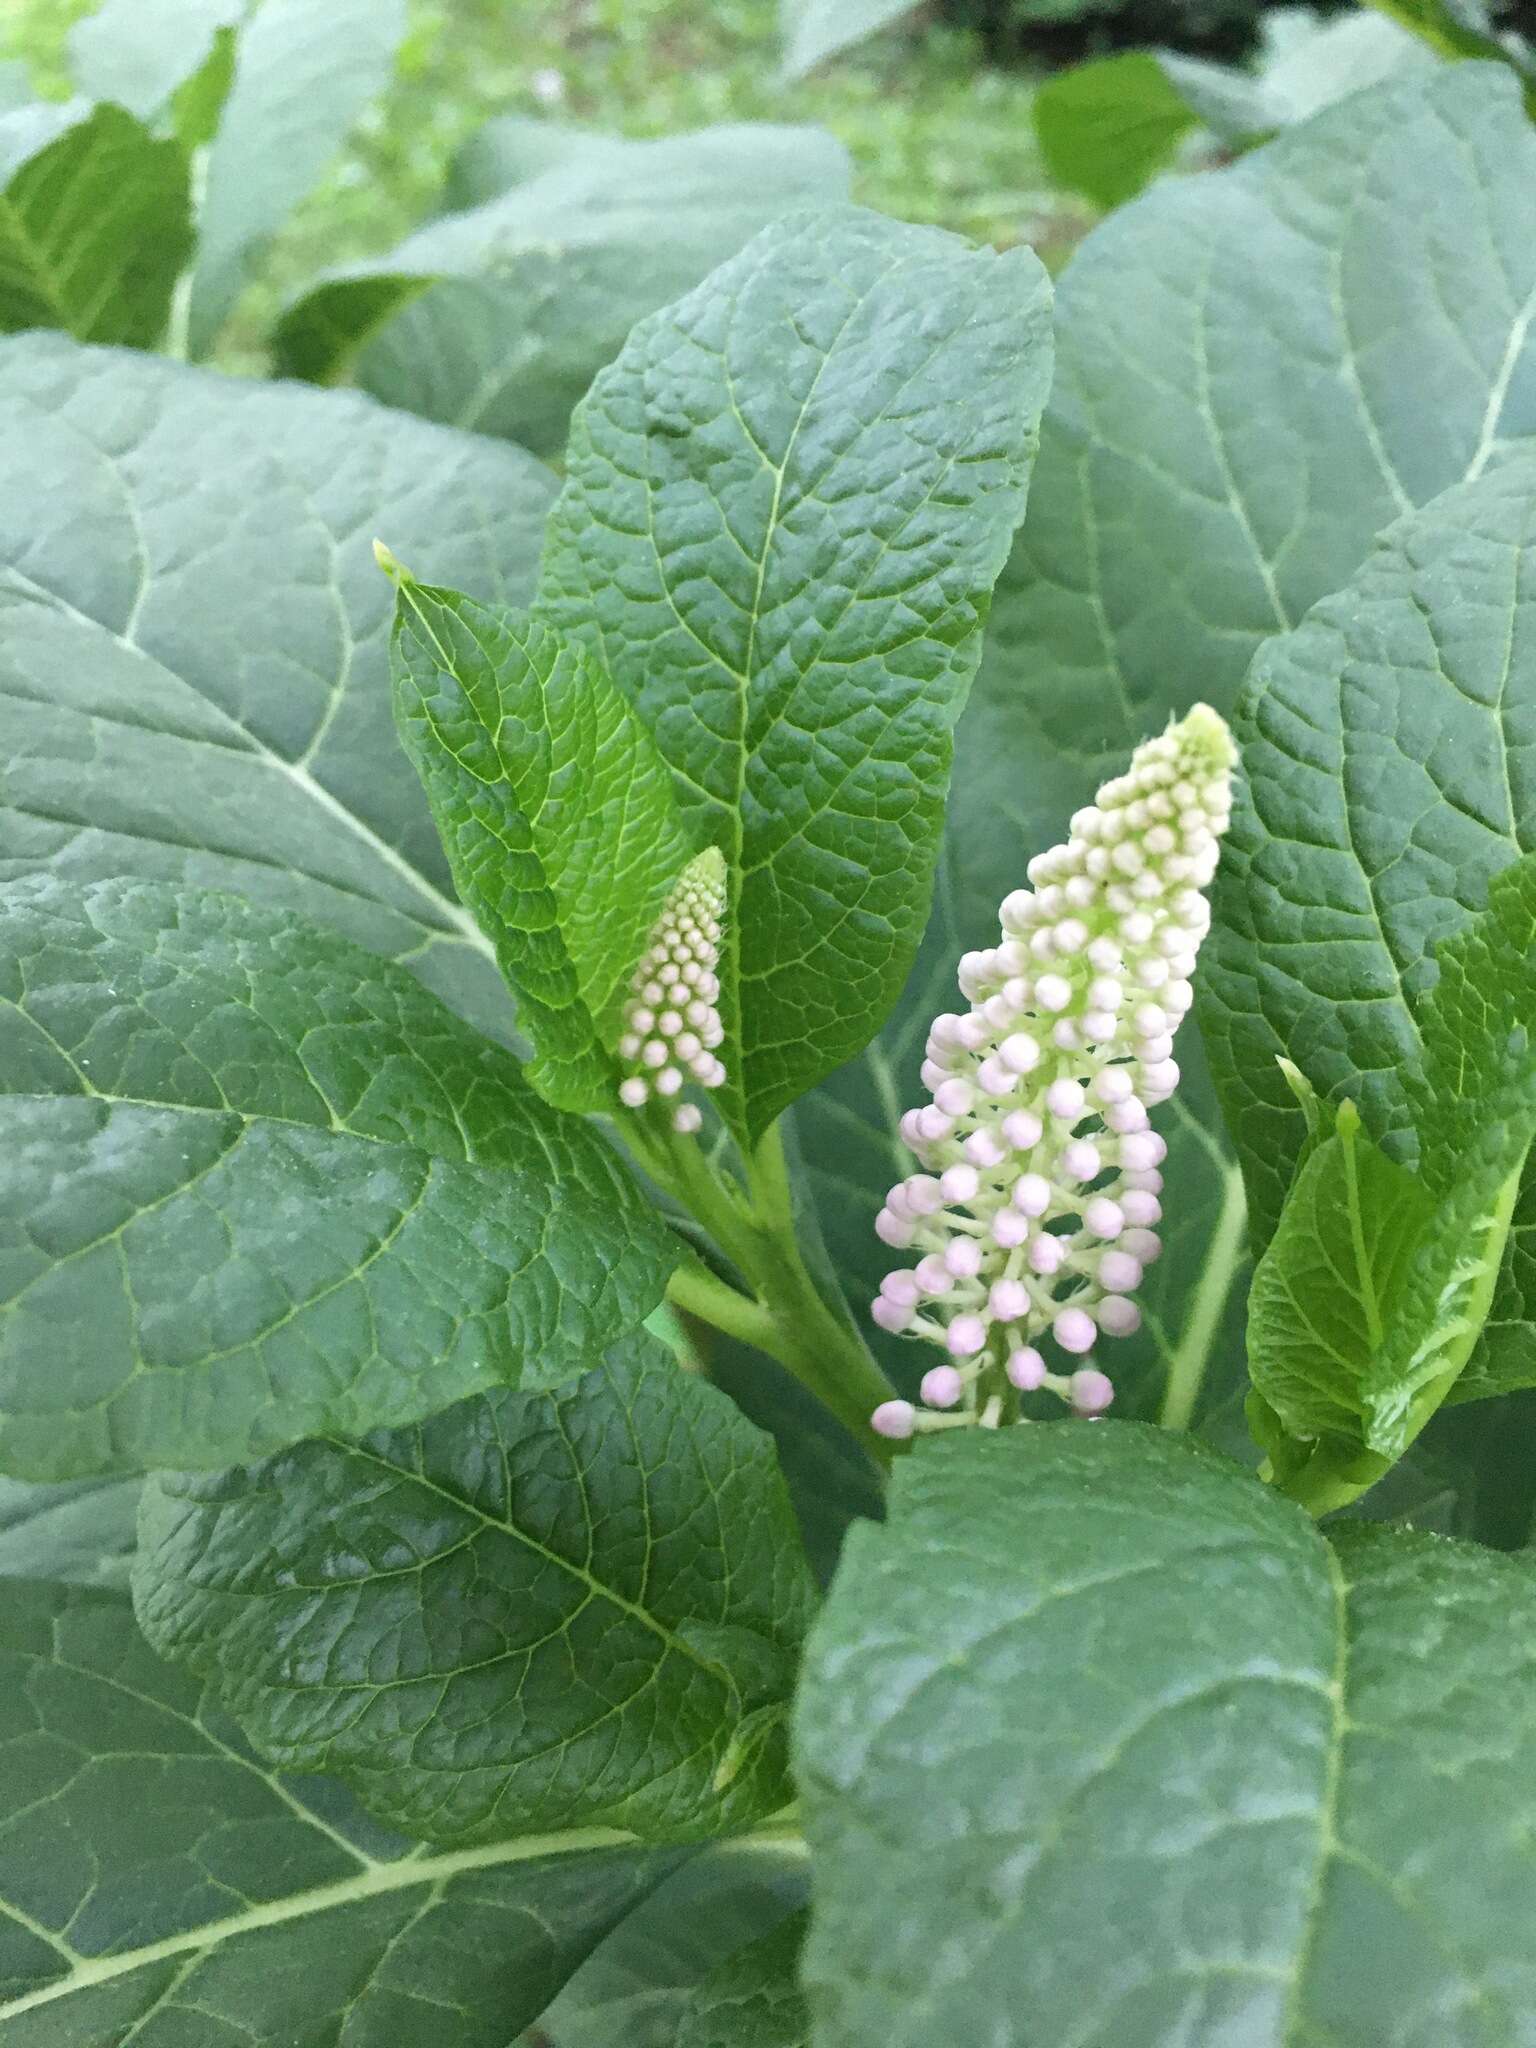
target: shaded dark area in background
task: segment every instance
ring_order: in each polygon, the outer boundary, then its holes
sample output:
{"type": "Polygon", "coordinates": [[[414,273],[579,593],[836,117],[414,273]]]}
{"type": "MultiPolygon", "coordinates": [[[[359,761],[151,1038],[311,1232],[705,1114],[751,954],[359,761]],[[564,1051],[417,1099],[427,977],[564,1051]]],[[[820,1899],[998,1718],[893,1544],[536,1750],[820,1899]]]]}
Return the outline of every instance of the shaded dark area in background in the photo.
{"type": "MultiPolygon", "coordinates": [[[[1159,45],[1215,58],[1239,61],[1257,49],[1266,0],[1120,0],[996,0],[940,0],[940,18],[980,34],[990,60],[1001,63],[1068,64],[1121,49],[1159,45]]],[[[1311,0],[1312,12],[1324,15],[1342,12],[1352,0],[1311,0]]]]}

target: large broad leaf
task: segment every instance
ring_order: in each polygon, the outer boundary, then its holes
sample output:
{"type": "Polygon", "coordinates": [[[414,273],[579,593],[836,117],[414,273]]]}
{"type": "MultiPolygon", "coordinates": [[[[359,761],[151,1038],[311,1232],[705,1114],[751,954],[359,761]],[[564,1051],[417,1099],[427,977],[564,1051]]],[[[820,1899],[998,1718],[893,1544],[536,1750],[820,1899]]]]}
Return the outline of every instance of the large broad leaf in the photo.
{"type": "Polygon", "coordinates": [[[767,1839],[721,1843],[700,1854],[656,1890],[608,1937],[541,2019],[539,2033],[559,2048],[677,2048],[678,2027],[717,1968],[730,1969],[733,1959],[798,1912],[805,1898],[807,1870],[803,1841],[767,1839]]]}
{"type": "Polygon", "coordinates": [[[607,1932],[675,1866],[674,1856],[625,1847],[603,1831],[541,1839],[504,1838],[477,1849],[433,1854],[381,1831],[337,1785],[312,1780],[296,1788],[262,1766],[197,1684],[158,1661],[139,1638],[125,1595],[10,1580],[0,1610],[0,2029],[8,2048],[226,2047],[283,2042],[286,2048],[392,2048],[426,2038],[444,2048],[507,2048],[607,1932]]]}
{"type": "Polygon", "coordinates": [[[914,0],[780,0],[780,22],[785,44],[784,67],[787,78],[799,78],[829,56],[864,39],[913,11],[914,0]]]}
{"type": "Polygon", "coordinates": [[[194,357],[206,356],[261,251],[336,154],[351,123],[387,83],[405,24],[405,0],[294,0],[263,0],[239,38],[233,82],[209,156],[188,322],[188,349],[194,357]]]}
{"type": "Polygon", "coordinates": [[[233,30],[247,12],[248,0],[106,0],[70,29],[68,47],[70,70],[81,92],[96,100],[110,100],[148,122],[165,113],[174,96],[209,60],[220,32],[233,30]]]}
{"type": "Polygon", "coordinates": [[[726,850],[732,893],[721,971],[721,1009],[732,1057],[728,1107],[738,1129],[754,1139],[782,1109],[868,1040],[896,997],[920,938],[942,822],[953,725],[974,670],[990,591],[1023,507],[1036,422],[1049,379],[1048,282],[1033,254],[974,251],[950,236],[847,210],[774,225],[684,300],[638,327],[577,414],[566,485],[552,518],[539,601],[562,627],[591,644],[658,736],[697,832],[726,850]]]}
{"type": "MultiPolygon", "coordinates": [[[[885,1264],[871,1224],[897,1166],[893,1114],[915,1101],[923,1039],[934,1012],[954,1005],[953,967],[962,950],[996,942],[999,900],[1024,881],[1028,858],[1064,838],[1071,812],[1123,766],[1133,744],[1199,698],[1228,709],[1258,644],[1352,576],[1379,530],[1405,504],[1427,499],[1536,426],[1536,243],[1527,232],[1536,143],[1506,72],[1466,65],[1417,83],[1367,92],[1224,171],[1167,183],[1117,214],[1085,240],[1057,285],[1057,367],[1023,534],[995,595],[981,671],[958,735],[945,889],[930,939],[930,976],[917,978],[882,1041],[806,1105],[802,1138],[825,1161],[820,1206],[829,1242],[855,1246],[848,1293],[861,1308],[885,1264]]],[[[1171,1243],[1149,1277],[1151,1317],[1125,1374],[1132,1406],[1155,1409],[1167,1379],[1174,1418],[1226,1387],[1240,1362],[1243,1195],[1192,1029],[1177,1050],[1185,1081],[1159,1125],[1168,1141],[1171,1243]]]]}
{"type": "MultiPolygon", "coordinates": [[[[1422,993],[1434,974],[1430,950],[1467,929],[1495,874],[1536,845],[1536,798],[1526,737],[1536,705],[1525,588],[1536,562],[1536,455],[1512,452],[1478,481],[1457,487],[1392,529],[1351,585],[1261,655],[1236,720],[1248,779],[1218,883],[1217,926],[1209,951],[1207,1030],[1262,1235],[1272,1230],[1305,1130],[1275,1059],[1285,1052],[1323,1095],[1358,1098],[1368,1133],[1395,1158],[1443,1161],[1442,1192],[1460,1179],[1475,1105],[1486,1085],[1498,1088],[1510,1030],[1528,1021],[1528,1006],[1516,999],[1479,1063],[1470,1040],[1483,1000],[1476,961],[1457,1017],[1429,999],[1441,1043],[1426,1064],[1422,993]]],[[[1531,1383],[1536,1374],[1536,1315],[1528,1309],[1529,1194],[1508,1245],[1490,1336],[1470,1365],[1466,1392],[1531,1383]]]]}
{"type": "Polygon", "coordinates": [[[1302,1513],[1208,1451],[1142,1426],[1069,1424],[940,1438],[900,1466],[890,1522],[857,1529],[813,1641],[797,1720],[798,1766],[813,1858],[813,1930],[806,1961],[818,2042],[834,2048],[912,2048],[944,2038],[1006,2047],[1185,2048],[1192,2042],[1259,2048],[1426,2039],[1448,2048],[1518,2040],[1536,2000],[1528,1841],[1536,1818],[1536,1575],[1531,1564],[1430,1537],[1351,1529],[1331,1547],[1302,1513]]]}
{"type": "Polygon", "coordinates": [[[136,1539],[136,1520],[141,1481],[136,1477],[107,1476],[54,1485],[38,1485],[0,1479],[0,1578],[47,1579],[62,1584],[126,1587],[136,1539]]]}
{"type": "Polygon", "coordinates": [[[323,382],[350,377],[387,402],[463,428],[500,435],[550,455],[562,450],[572,410],[596,372],[616,355],[633,323],[685,292],[770,220],[801,206],[846,199],[850,165],[841,145],[822,130],[741,123],[658,140],[635,141],[550,126],[495,122],[459,182],[495,182],[496,190],[421,228],[391,253],[322,278],[288,308],[274,338],[282,370],[323,382]]]}
{"type": "Polygon", "coordinates": [[[683,2013],[676,2037],[676,2048],[806,2048],[810,2040],[810,2016],[798,1982],[798,1963],[805,1936],[805,1917],[798,1913],[721,1964],[698,1986],[683,2013]]]}
{"type": "Polygon", "coordinates": [[[601,1138],[535,1097],[510,1054],[473,1033],[405,973],[331,935],[236,899],[136,882],[70,885],[40,877],[0,889],[0,1111],[6,1171],[0,1186],[0,1465],[23,1478],[227,1463],[315,1433],[407,1422],[497,1382],[547,1386],[578,1373],[657,1302],[674,1255],[668,1233],[601,1138]]]}
{"type": "Polygon", "coordinates": [[[383,531],[418,572],[493,600],[527,596],[551,487],[546,471],[517,451],[392,415],[359,398],[238,382],[152,360],[36,337],[0,344],[0,878],[45,868],[80,880],[124,873],[185,881],[293,909],[410,966],[455,1007],[497,1029],[510,1012],[489,944],[457,903],[419,785],[393,731],[387,674],[392,592],[373,560],[371,538],[383,531]]]}
{"type": "Polygon", "coordinates": [[[77,100],[62,106],[36,104],[0,117],[0,333],[55,326],[86,340],[154,347],[165,328],[176,280],[192,248],[188,164],[177,142],[155,139],[131,114],[112,104],[94,107],[77,100]]]}
{"type": "Polygon", "coordinates": [[[618,1084],[611,1053],[620,1033],[618,1011],[655,919],[690,854],[667,765],[648,729],[585,647],[525,614],[487,607],[399,572],[400,588],[394,644],[396,724],[426,789],[460,895],[494,944],[502,970],[518,996],[520,1025],[535,1047],[529,1078],[547,1099],[575,1111],[613,1107],[618,1084]]]}
{"type": "Polygon", "coordinates": [[[1239,148],[1310,118],[1346,96],[1415,71],[1426,72],[1436,60],[1423,43],[1384,17],[1360,9],[1326,21],[1301,8],[1269,10],[1261,25],[1264,47],[1255,71],[1224,65],[1163,49],[1156,54],[1162,73],[1190,110],[1227,144],[1239,148]]]}
{"type": "Polygon", "coordinates": [[[496,1394],[459,1406],[411,1432],[302,1444],[263,1465],[203,1479],[162,1477],[147,1489],[134,1582],[140,1618],[155,1645],[210,1678],[262,1753],[287,1768],[337,1771],[383,1819],[436,1842],[472,1844],[519,1832],[602,1824],[674,1841],[710,1834],[786,1803],[784,1719],[812,1589],[770,1443],[722,1396],[641,1335],[573,1386],[553,1395],[496,1394]]]}

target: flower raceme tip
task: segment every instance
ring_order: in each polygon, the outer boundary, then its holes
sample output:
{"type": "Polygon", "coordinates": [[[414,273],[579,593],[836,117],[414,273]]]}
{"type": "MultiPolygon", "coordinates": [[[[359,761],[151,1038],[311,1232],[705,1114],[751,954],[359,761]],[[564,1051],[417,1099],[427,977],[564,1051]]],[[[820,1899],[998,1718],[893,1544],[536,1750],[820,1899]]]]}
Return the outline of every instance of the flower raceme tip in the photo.
{"type": "Polygon", "coordinates": [[[698,1132],[703,1120],[699,1105],[678,1100],[689,1080],[710,1091],[725,1082],[727,1072],[717,1053],[724,1033],[717,1006],[720,989],[717,971],[726,899],[726,866],[720,850],[710,847],[690,861],[674,882],[631,979],[617,1050],[623,1074],[618,1093],[624,1107],[639,1110],[652,1100],[673,1104],[672,1127],[683,1135],[698,1132]]]}
{"type": "Polygon", "coordinates": [[[1135,751],[1130,766],[1072,818],[1067,842],[1029,861],[1029,887],[1012,892],[1001,905],[999,944],[959,961],[958,986],[969,1007],[933,1020],[921,1073],[930,1100],[902,1116],[900,1134],[922,1168],[893,1186],[875,1224],[883,1243],[919,1256],[886,1276],[870,1313],[882,1328],[938,1345],[947,1359],[923,1376],[921,1404],[888,1400],[871,1417],[877,1434],[901,1439],[920,1429],[1001,1421],[1020,1393],[1049,1388],[1083,1417],[1103,1414],[1115,1390],[1090,1356],[1099,1339],[1130,1336],[1141,1321],[1132,1296],[1159,1251],[1164,1140],[1150,1128],[1149,1111],[1172,1095],[1180,1079],[1172,1041],[1193,1000],[1192,973],[1211,918],[1206,897],[1230,815],[1235,748],[1223,719],[1200,705],[1135,751]],[[1049,1339],[1073,1369],[1052,1373],[1038,1345],[1049,1339]]]}

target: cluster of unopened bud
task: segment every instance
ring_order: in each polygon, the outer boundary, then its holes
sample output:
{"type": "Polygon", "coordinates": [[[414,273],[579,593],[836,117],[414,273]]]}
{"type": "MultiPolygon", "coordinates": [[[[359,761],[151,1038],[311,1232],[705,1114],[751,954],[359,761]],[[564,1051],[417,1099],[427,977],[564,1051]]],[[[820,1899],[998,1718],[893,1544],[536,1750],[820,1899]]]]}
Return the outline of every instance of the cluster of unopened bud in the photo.
{"type": "Polygon", "coordinates": [[[717,1006],[720,989],[717,970],[726,896],[726,870],[722,853],[712,847],[692,860],[675,882],[632,978],[617,1050],[625,1075],[617,1092],[626,1108],[640,1109],[653,1099],[675,1104],[671,1118],[674,1129],[683,1134],[698,1132],[703,1121],[699,1105],[677,1100],[690,1080],[708,1091],[720,1087],[727,1072],[717,1053],[724,1034],[717,1006]]]}
{"type": "Polygon", "coordinates": [[[962,958],[957,979],[970,1009],[934,1020],[921,1073],[931,1101],[901,1118],[901,1134],[923,1169],[892,1187],[875,1229],[890,1247],[919,1254],[915,1264],[887,1273],[871,1312],[881,1327],[938,1344],[947,1356],[922,1378],[923,1413],[906,1400],[882,1403],[872,1425],[889,1438],[963,1421],[996,1425],[1014,1403],[1007,1390],[1050,1390],[1088,1417],[1108,1408],[1115,1389],[1090,1356],[1099,1338],[1130,1336],[1141,1322],[1132,1295],[1159,1252],[1164,1140],[1150,1128],[1149,1111],[1172,1095],[1179,1079],[1172,1038],[1193,1001],[1191,978],[1210,917],[1206,896],[1230,813],[1233,745],[1223,720],[1200,705],[1181,722],[1137,749],[1128,772],[1104,785],[1093,804],[1073,815],[1069,841],[1028,863],[1029,888],[1011,893],[1000,907],[1000,944],[962,958]],[[1049,1340],[1076,1368],[1054,1373],[1039,1345],[1049,1340]]]}

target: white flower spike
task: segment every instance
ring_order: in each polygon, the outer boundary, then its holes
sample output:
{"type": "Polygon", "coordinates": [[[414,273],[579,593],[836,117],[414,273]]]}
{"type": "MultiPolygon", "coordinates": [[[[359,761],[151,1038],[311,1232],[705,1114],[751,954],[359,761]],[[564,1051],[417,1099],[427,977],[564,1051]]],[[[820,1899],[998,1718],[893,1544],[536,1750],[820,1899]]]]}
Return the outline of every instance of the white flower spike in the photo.
{"type": "Polygon", "coordinates": [[[653,1099],[674,1103],[672,1127],[683,1135],[699,1131],[703,1114],[696,1104],[677,1101],[689,1080],[708,1090],[720,1087],[727,1073],[716,1051],[724,1036],[717,1006],[720,987],[717,974],[721,931],[726,903],[726,866],[720,850],[711,847],[688,863],[673,886],[630,983],[631,993],[624,1007],[618,1054],[625,1075],[618,1092],[624,1107],[639,1110],[653,1099]]]}
{"type": "Polygon", "coordinates": [[[917,1254],[915,1265],[888,1273],[870,1312],[880,1327],[935,1343],[947,1356],[922,1379],[922,1407],[888,1401],[872,1416],[873,1428],[893,1439],[962,1422],[994,1424],[1018,1404],[1008,1390],[1051,1389],[1083,1417],[1103,1414],[1115,1390],[1090,1357],[1100,1337],[1127,1337],[1140,1326],[1132,1295],[1162,1247],[1157,1234],[1165,1143],[1149,1126],[1148,1111],[1171,1095],[1180,1080],[1172,1040],[1193,999],[1191,977],[1211,917],[1206,897],[1230,815],[1234,746],[1224,721],[1203,704],[1135,751],[1128,772],[1103,785],[1094,804],[1073,815],[1069,841],[1029,862],[1029,883],[1002,902],[1000,944],[961,959],[957,980],[970,1008],[934,1019],[921,1074],[931,1100],[902,1117],[902,1135],[923,1169],[893,1186],[875,1226],[885,1244],[917,1254]],[[1049,1340],[1069,1367],[1053,1373],[1039,1345],[1049,1340]]]}

